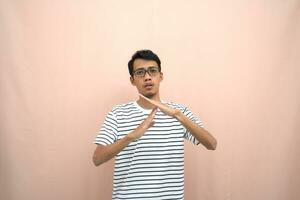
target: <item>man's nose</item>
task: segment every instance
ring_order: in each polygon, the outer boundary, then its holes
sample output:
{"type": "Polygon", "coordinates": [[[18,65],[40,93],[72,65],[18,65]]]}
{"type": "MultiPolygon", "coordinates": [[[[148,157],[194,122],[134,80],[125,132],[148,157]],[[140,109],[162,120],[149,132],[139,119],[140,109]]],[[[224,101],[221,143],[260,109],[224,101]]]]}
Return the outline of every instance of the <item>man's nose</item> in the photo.
{"type": "Polygon", "coordinates": [[[151,76],[149,72],[148,71],[145,73],[144,80],[151,80],[152,77],[151,76]]]}

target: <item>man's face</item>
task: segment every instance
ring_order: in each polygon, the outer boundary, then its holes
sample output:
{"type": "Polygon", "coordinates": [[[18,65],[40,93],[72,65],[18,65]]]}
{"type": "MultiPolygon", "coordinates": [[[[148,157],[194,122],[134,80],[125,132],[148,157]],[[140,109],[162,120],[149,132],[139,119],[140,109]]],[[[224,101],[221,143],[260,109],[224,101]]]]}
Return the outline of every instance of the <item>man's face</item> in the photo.
{"type": "Polygon", "coordinates": [[[157,72],[158,68],[158,63],[157,65],[156,61],[140,59],[135,59],[133,65],[133,70],[134,74],[133,77],[130,77],[130,82],[131,80],[132,85],[136,86],[139,93],[149,98],[151,98],[156,95],[159,91],[159,87],[160,83],[163,79],[163,73],[159,72],[157,72]],[[144,73],[145,71],[142,70],[148,70],[148,72],[144,73]]]}

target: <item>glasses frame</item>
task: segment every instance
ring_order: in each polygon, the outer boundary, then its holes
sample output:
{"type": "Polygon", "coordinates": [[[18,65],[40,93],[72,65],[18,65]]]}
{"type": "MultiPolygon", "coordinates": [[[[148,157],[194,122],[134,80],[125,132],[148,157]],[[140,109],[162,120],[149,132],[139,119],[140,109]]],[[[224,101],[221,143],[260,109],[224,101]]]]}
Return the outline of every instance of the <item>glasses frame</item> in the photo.
{"type": "MultiPolygon", "coordinates": [[[[153,74],[150,73],[150,70],[154,68],[158,70],[158,73],[157,74],[161,72],[159,68],[160,67],[155,66],[151,66],[146,69],[144,68],[140,68],[138,69],[133,71],[133,76],[135,76],[139,78],[141,78],[145,77],[146,73],[148,73],[152,78],[153,74]],[[134,73],[137,71],[141,71],[139,70],[143,70],[143,76],[138,76],[134,73]]],[[[154,76],[156,75],[155,73],[154,76]]]]}

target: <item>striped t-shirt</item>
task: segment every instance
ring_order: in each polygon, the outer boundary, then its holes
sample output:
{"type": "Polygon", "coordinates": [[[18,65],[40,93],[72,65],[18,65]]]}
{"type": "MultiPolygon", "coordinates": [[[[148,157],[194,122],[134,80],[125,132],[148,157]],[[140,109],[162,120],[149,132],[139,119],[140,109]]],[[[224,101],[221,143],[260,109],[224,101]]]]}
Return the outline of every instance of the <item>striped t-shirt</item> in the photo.
{"type": "MultiPolygon", "coordinates": [[[[143,136],[137,140],[132,142],[119,153],[115,156],[115,164],[112,199],[115,200],[163,200],[170,199],[175,200],[180,200],[184,199],[184,138],[197,145],[199,142],[178,120],[163,113],[158,109],[154,118],[155,124],[146,131],[143,136]]],[[[138,105],[136,101],[116,106],[107,114],[103,124],[97,136],[94,141],[95,144],[109,145],[122,138],[137,128],[150,113],[152,109],[145,109],[138,105]]],[[[172,102],[161,101],[174,109],[178,109],[193,121],[197,123],[199,126],[204,127],[202,122],[185,106],[172,102]]]]}

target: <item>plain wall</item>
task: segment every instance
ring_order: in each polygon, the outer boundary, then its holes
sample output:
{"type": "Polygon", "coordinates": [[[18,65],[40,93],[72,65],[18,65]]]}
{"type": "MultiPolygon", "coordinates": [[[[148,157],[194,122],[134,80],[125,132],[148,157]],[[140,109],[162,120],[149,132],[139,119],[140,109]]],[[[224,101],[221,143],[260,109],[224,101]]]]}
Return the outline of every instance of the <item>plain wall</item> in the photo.
{"type": "Polygon", "coordinates": [[[138,99],[136,89],[130,84],[127,63],[133,53],[140,49],[151,49],[161,57],[164,77],[161,87],[161,98],[186,105],[203,121],[204,125],[218,140],[217,150],[210,151],[201,146],[195,146],[187,142],[185,146],[185,200],[300,200],[299,186],[300,182],[299,130],[300,126],[300,2],[296,0],[210,1],[191,0],[187,1],[156,0],[148,1],[89,1],[85,0],[35,1],[0,0],[0,200],[102,200],[111,199],[113,160],[96,168],[92,162],[92,155],[96,145],[92,143],[97,134],[107,112],[116,104],[138,99]]]}

